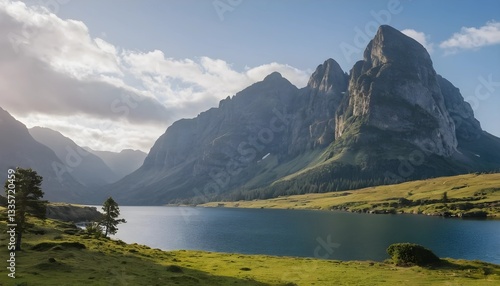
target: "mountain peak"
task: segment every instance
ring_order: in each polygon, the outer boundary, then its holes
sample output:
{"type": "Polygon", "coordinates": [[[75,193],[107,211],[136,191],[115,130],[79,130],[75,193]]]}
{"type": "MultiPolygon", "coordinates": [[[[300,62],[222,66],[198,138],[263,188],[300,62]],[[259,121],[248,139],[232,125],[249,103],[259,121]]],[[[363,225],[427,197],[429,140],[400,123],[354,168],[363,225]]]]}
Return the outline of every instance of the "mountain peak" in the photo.
{"type": "Polygon", "coordinates": [[[265,77],[263,81],[273,81],[283,79],[282,75],[278,72],[274,71],[276,72],[273,72],[265,77]]]}
{"type": "Polygon", "coordinates": [[[425,48],[420,43],[396,29],[387,25],[382,25],[368,45],[364,53],[364,60],[372,63],[373,66],[378,66],[389,62],[407,66],[415,67],[415,66],[432,64],[430,56],[425,48]]]}
{"type": "Polygon", "coordinates": [[[311,76],[307,86],[313,89],[319,89],[317,90],[324,93],[333,92],[341,92],[347,90],[347,76],[336,61],[330,58],[323,63],[319,65],[311,76]]]}
{"type": "Polygon", "coordinates": [[[339,113],[347,111],[348,116],[337,118],[336,138],[340,137],[347,125],[345,120],[350,117],[364,117],[367,125],[386,132],[390,132],[423,150],[442,156],[450,156],[456,151],[457,145],[454,123],[447,109],[430,56],[421,44],[392,27],[384,25],[380,27],[377,33],[366,48],[363,61],[356,63],[351,72],[351,77],[349,85],[349,107],[339,113]],[[421,142],[432,142],[432,144],[425,144],[421,142]]]}

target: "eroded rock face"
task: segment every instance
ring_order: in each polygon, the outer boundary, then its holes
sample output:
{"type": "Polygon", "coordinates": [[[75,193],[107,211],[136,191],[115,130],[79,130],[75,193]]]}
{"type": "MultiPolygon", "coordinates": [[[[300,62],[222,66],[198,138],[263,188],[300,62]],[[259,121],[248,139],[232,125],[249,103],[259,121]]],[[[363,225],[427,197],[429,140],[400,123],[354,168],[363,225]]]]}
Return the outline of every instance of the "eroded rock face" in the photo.
{"type": "Polygon", "coordinates": [[[353,117],[363,119],[366,126],[373,127],[377,130],[399,134],[400,138],[428,152],[442,156],[450,156],[456,151],[457,141],[455,134],[455,125],[445,105],[445,101],[438,80],[429,55],[423,46],[390,26],[381,26],[373,40],[369,43],[364,53],[364,60],[356,63],[351,72],[348,90],[349,95],[337,112],[336,138],[340,138],[349,127],[346,122],[353,117]]]}
{"type": "Polygon", "coordinates": [[[447,109],[455,124],[456,134],[457,138],[467,140],[471,140],[478,139],[482,132],[480,122],[474,117],[474,113],[469,103],[465,101],[458,88],[455,87],[451,82],[439,75],[437,75],[439,86],[440,84],[441,91],[444,97],[444,101],[447,109]]]}
{"type": "Polygon", "coordinates": [[[102,213],[99,212],[96,207],[92,207],[76,205],[66,204],[49,204],[47,207],[46,215],[48,218],[60,220],[65,221],[78,222],[82,222],[99,221],[102,217],[102,213]]]}
{"type": "Polygon", "coordinates": [[[344,72],[336,61],[332,59],[328,59],[323,64],[319,65],[311,76],[307,85],[302,91],[301,97],[296,109],[292,126],[292,138],[290,146],[290,153],[302,152],[305,148],[309,149],[328,145],[333,142],[335,131],[335,113],[347,89],[348,81],[348,76],[344,72]]]}

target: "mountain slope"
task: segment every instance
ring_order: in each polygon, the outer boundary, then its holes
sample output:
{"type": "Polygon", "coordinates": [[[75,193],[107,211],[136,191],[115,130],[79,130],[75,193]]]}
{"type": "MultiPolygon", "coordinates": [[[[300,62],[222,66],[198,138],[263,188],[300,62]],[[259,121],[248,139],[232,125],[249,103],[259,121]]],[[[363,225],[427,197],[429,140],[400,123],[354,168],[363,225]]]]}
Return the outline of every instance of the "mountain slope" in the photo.
{"type": "Polygon", "coordinates": [[[106,165],[102,159],[78,146],[75,142],[56,131],[46,128],[38,127],[34,127],[28,130],[32,137],[37,141],[52,149],[60,160],[65,163],[64,166],[67,172],[71,174],[76,179],[85,186],[90,187],[102,186],[116,181],[120,178],[106,165]]]}
{"type": "Polygon", "coordinates": [[[202,113],[197,118],[179,120],[167,129],[166,133],[159,138],[138,170],[106,189],[119,201],[130,203],[166,202],[176,198],[191,197],[203,192],[223,192],[235,187],[237,183],[247,180],[261,170],[256,161],[270,152],[284,158],[288,153],[288,149],[283,147],[286,133],[287,111],[292,109],[298,96],[298,89],[277,73],[269,75],[264,81],[255,84],[242,91],[232,98],[221,101],[218,108],[214,108],[202,113]]]}
{"type": "Polygon", "coordinates": [[[147,154],[139,150],[124,149],[120,152],[100,151],[96,151],[88,148],[84,148],[89,152],[101,158],[104,162],[118,177],[120,179],[131,173],[136,170],[142,165],[147,154]]]}
{"type": "Polygon", "coordinates": [[[83,186],[74,179],[71,175],[60,168],[63,164],[51,149],[33,139],[25,125],[15,119],[6,111],[0,108],[0,149],[0,173],[7,174],[7,169],[18,167],[31,168],[38,172],[43,178],[42,188],[45,193],[44,198],[50,201],[78,202],[81,201],[85,193],[83,186]]]}
{"type": "Polygon", "coordinates": [[[194,203],[217,199],[251,199],[312,192],[322,192],[340,190],[477,171],[500,170],[500,140],[482,130],[469,104],[465,102],[458,89],[434,71],[431,58],[423,46],[390,26],[381,26],[365,50],[364,59],[356,63],[348,77],[334,60],[329,59],[317,68],[306,87],[298,89],[275,72],[263,80],[220,102],[219,107],[210,109],[193,119],[183,119],[176,122],[158,139],[140,168],[122,180],[103,190],[102,194],[112,194],[120,203],[137,204],[159,204],[185,200],[194,203]]]}

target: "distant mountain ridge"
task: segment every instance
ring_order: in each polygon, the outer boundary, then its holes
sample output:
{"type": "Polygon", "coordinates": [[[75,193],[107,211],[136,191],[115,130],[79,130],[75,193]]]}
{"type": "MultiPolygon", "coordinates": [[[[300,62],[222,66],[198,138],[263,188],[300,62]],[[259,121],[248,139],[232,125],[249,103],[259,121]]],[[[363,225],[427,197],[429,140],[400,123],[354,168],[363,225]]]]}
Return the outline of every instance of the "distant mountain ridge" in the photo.
{"type": "Polygon", "coordinates": [[[86,150],[102,159],[104,162],[120,179],[128,175],[139,168],[143,164],[145,157],[146,159],[147,154],[139,150],[125,149],[119,152],[101,151],[96,151],[86,147],[85,150],[86,150]]]}
{"type": "Polygon", "coordinates": [[[69,138],[64,136],[60,133],[48,128],[34,127],[29,129],[29,131],[33,138],[53,150],[61,161],[65,163],[62,167],[83,185],[90,188],[104,185],[112,183],[121,178],[108,167],[102,159],[79,146],[69,138]]]}
{"type": "Polygon", "coordinates": [[[0,108],[0,150],[0,170],[6,173],[8,169],[18,167],[31,168],[38,172],[43,178],[42,188],[45,193],[44,199],[54,202],[68,202],[79,203],[92,201],[90,190],[110,184],[126,176],[141,166],[147,154],[138,150],[123,150],[119,153],[102,151],[87,150],[79,146],[74,142],[60,133],[49,128],[35,127],[27,129],[25,125],[18,121],[6,111],[0,108]]]}
{"type": "Polygon", "coordinates": [[[63,170],[59,167],[64,165],[52,150],[46,146],[33,139],[25,125],[15,119],[6,111],[0,108],[0,170],[1,174],[7,174],[7,169],[19,167],[31,168],[38,172],[43,178],[42,187],[45,194],[44,199],[56,202],[81,202],[85,199],[87,193],[84,186],[78,182],[67,172],[63,170]]]}

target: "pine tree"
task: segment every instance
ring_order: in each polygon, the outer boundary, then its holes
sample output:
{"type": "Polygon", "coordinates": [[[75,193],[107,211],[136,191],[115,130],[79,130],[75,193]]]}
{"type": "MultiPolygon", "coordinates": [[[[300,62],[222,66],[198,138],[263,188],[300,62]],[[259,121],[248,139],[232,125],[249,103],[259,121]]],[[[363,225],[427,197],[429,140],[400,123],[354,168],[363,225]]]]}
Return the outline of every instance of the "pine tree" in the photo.
{"type": "Polygon", "coordinates": [[[125,219],[118,219],[120,212],[118,205],[110,196],[103,204],[102,210],[104,211],[104,215],[102,220],[100,224],[104,227],[105,233],[105,237],[108,237],[108,235],[116,234],[117,230],[118,230],[117,225],[120,223],[126,223],[125,219]]]}
{"type": "Polygon", "coordinates": [[[21,245],[23,232],[27,229],[26,217],[28,214],[45,220],[47,201],[41,200],[44,194],[41,188],[41,185],[43,178],[37,174],[37,172],[31,169],[15,168],[17,170],[9,169],[8,174],[8,178],[5,183],[4,187],[8,201],[8,214],[15,213],[13,216],[9,215],[7,219],[8,224],[16,225],[15,230],[16,241],[15,250],[21,250],[21,245]]]}

